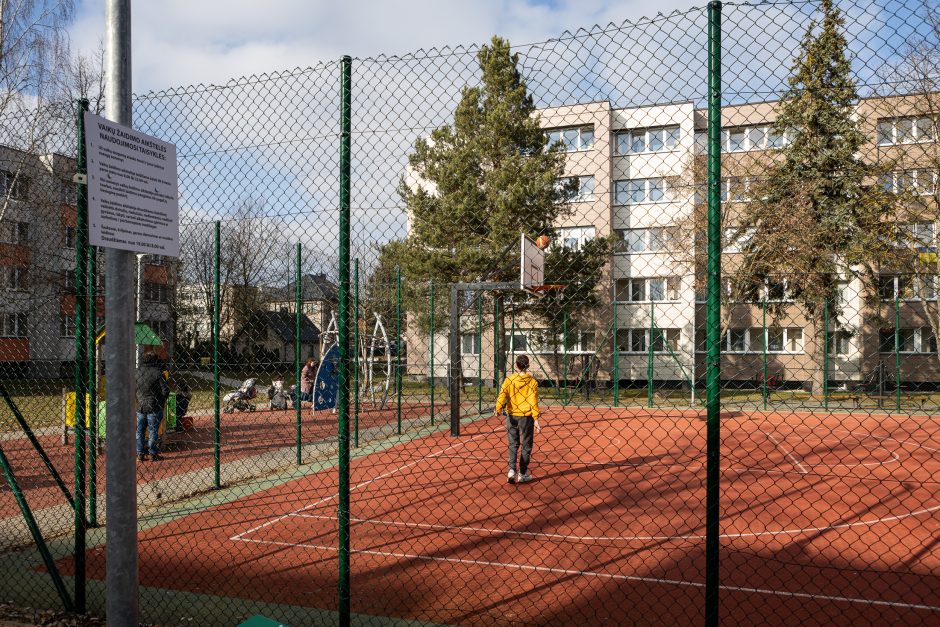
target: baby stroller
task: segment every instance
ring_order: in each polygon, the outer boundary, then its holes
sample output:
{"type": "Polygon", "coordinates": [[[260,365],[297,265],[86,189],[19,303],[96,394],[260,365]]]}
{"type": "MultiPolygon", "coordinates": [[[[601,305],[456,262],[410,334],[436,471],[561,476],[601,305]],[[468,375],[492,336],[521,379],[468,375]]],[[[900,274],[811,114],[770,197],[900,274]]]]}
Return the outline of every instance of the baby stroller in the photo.
{"type": "Polygon", "coordinates": [[[270,409],[275,410],[283,410],[288,408],[287,397],[283,388],[283,381],[272,381],[272,385],[268,388],[267,393],[270,403],[270,409]]]}
{"type": "Polygon", "coordinates": [[[249,402],[257,396],[256,378],[249,378],[244,381],[239,389],[227,393],[223,398],[225,405],[223,409],[223,413],[232,413],[235,411],[256,411],[256,406],[249,402]]]}

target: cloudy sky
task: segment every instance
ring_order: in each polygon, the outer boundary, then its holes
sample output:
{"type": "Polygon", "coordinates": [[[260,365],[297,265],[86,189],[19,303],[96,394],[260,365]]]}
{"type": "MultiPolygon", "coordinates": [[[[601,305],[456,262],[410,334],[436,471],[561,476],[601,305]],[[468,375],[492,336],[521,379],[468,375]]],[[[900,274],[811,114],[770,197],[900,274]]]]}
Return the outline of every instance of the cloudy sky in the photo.
{"type": "MultiPolygon", "coordinates": [[[[182,85],[205,83],[220,84],[230,78],[316,64],[348,54],[354,57],[401,54],[424,48],[481,43],[498,33],[518,45],[556,37],[567,30],[606,24],[706,4],[705,0],[661,0],[655,3],[638,0],[350,0],[149,0],[133,3],[133,90],[138,93],[182,85]]],[[[93,50],[104,35],[104,0],[80,0],[72,35],[74,46],[83,51],[93,50]]]]}

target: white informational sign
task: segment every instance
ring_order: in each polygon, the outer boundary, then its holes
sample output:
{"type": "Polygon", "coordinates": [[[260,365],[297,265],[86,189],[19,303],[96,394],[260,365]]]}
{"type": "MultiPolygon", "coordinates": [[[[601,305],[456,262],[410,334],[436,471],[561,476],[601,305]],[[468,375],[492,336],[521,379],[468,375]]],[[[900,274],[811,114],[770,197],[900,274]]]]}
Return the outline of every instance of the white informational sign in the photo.
{"type": "Polygon", "coordinates": [[[84,113],[88,180],[89,240],[92,245],[143,253],[178,257],[180,249],[179,238],[179,215],[176,146],[89,113],[84,113]]]}

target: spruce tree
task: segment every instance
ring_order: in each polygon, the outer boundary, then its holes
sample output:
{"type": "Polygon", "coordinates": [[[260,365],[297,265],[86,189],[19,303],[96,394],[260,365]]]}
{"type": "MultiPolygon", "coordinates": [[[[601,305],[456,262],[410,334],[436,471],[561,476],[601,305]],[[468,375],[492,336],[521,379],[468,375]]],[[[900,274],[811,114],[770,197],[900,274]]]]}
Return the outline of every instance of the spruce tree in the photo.
{"type": "MultiPolygon", "coordinates": [[[[553,234],[553,226],[571,210],[567,199],[574,183],[561,185],[566,157],[561,144],[549,144],[525,81],[518,68],[518,55],[511,53],[509,42],[496,36],[489,45],[483,45],[477,56],[481,72],[481,85],[464,88],[452,123],[433,130],[428,138],[418,138],[408,161],[412,176],[403,177],[399,189],[409,215],[409,235],[402,241],[383,246],[378,265],[387,269],[399,264],[402,269],[405,307],[427,329],[428,282],[432,280],[441,287],[437,321],[446,326],[446,285],[456,282],[519,282],[519,235],[553,234]]],[[[582,253],[555,248],[548,252],[545,281],[573,285],[568,297],[572,317],[595,301],[593,293],[610,248],[604,239],[582,253]]],[[[544,320],[555,319],[553,308],[531,304],[527,309],[544,320]]]]}
{"type": "MultiPolygon", "coordinates": [[[[809,323],[804,335],[805,351],[814,356],[817,367],[812,375],[813,393],[822,391],[823,323],[826,307],[833,321],[839,316],[837,289],[841,274],[857,275],[874,285],[878,257],[891,240],[888,216],[891,203],[877,181],[877,169],[859,158],[859,149],[868,141],[853,117],[853,108],[859,98],[849,62],[842,14],[830,0],[821,1],[822,23],[812,22],[804,35],[787,88],[781,99],[771,133],[787,138],[786,145],[775,154],[750,191],[751,202],[741,204],[740,215],[730,219],[740,225],[734,237],[745,242],[740,266],[732,269],[732,300],[759,302],[765,298],[767,283],[786,280],[788,297],[801,307],[809,323]]],[[[775,318],[786,314],[786,302],[767,303],[775,318]]]]}

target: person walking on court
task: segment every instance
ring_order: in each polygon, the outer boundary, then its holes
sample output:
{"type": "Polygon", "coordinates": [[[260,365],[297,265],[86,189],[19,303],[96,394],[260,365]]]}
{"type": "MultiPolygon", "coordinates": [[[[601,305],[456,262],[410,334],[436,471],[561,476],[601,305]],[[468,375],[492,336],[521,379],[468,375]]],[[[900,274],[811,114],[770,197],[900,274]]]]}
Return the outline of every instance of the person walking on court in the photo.
{"type": "Polygon", "coordinates": [[[515,373],[507,377],[503,383],[497,399],[494,415],[500,415],[505,408],[508,445],[508,483],[525,483],[533,480],[528,470],[533,443],[533,430],[540,432],[538,398],[538,382],[528,373],[529,361],[528,356],[520,355],[515,360],[515,373]],[[517,474],[516,467],[517,452],[519,452],[519,465],[517,474]]]}
{"type": "Polygon", "coordinates": [[[159,429],[163,416],[163,409],[169,394],[169,387],[166,375],[159,359],[152,353],[148,353],[144,356],[136,378],[137,416],[136,441],[136,453],[139,461],[146,461],[148,451],[153,461],[159,461],[159,429]],[[148,441],[145,449],[144,436],[145,430],[148,431],[148,441]]]}

